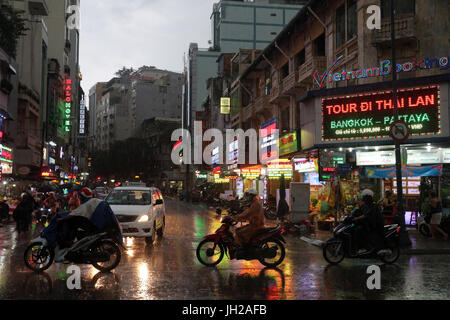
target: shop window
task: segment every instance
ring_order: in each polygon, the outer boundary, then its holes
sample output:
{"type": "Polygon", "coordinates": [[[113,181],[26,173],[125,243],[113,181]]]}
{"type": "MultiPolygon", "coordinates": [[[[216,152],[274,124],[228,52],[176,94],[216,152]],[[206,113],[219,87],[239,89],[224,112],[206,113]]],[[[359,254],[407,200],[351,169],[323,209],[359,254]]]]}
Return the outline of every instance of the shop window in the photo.
{"type": "MultiPolygon", "coordinates": [[[[395,0],[395,15],[410,14],[415,14],[415,0],[395,0]]],[[[382,0],[381,3],[381,10],[382,18],[388,18],[390,17],[391,5],[390,7],[391,0],[382,0]]]]}

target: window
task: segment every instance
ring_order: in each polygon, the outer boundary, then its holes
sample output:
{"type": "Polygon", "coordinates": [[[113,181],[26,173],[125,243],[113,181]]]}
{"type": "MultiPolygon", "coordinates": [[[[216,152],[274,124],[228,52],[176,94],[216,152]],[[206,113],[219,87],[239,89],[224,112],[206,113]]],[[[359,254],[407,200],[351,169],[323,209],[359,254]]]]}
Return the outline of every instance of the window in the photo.
{"type": "Polygon", "coordinates": [[[291,108],[287,107],[282,110],[281,116],[282,122],[281,120],[282,128],[280,129],[285,130],[289,130],[289,113],[290,109],[291,108]]]}
{"type": "MultiPolygon", "coordinates": [[[[415,14],[415,0],[395,0],[395,13],[396,15],[407,14],[415,14]]],[[[390,4],[391,0],[382,0],[381,3],[382,18],[386,18],[390,17],[390,12],[391,8],[390,4]]]]}
{"type": "Polygon", "coordinates": [[[110,193],[106,199],[107,202],[112,205],[150,205],[150,193],[147,191],[116,190],[110,193]]]}
{"type": "Polygon", "coordinates": [[[345,42],[350,40],[357,35],[357,7],[356,0],[346,0],[346,2],[336,10],[336,47],[338,48],[344,44],[345,42]]]}
{"type": "Polygon", "coordinates": [[[325,56],[325,34],[323,34],[314,40],[314,55],[317,56],[325,56]]]}
{"type": "Polygon", "coordinates": [[[302,50],[297,54],[295,58],[296,60],[296,66],[298,67],[304,64],[305,62],[305,49],[302,50]]]}
{"type": "Polygon", "coordinates": [[[286,78],[289,74],[289,62],[288,62],[284,65],[283,65],[280,71],[281,71],[281,77],[282,79],[286,78]]]}
{"type": "Polygon", "coordinates": [[[353,37],[357,35],[357,7],[356,0],[347,0],[347,40],[349,40],[353,38],[353,37]]]}
{"type": "Polygon", "coordinates": [[[342,46],[345,42],[345,6],[343,5],[336,10],[336,47],[338,47],[342,46]]]}

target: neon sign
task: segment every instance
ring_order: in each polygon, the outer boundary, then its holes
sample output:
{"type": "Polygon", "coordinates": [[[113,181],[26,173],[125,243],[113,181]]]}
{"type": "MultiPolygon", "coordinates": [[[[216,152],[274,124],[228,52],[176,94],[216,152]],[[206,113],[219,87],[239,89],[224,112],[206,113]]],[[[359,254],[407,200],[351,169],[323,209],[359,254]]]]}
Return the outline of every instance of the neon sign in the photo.
{"type": "MultiPolygon", "coordinates": [[[[333,141],[389,137],[390,125],[395,121],[394,112],[394,104],[392,98],[392,91],[376,92],[322,99],[322,141],[333,141]]],[[[398,119],[407,122],[412,136],[440,134],[440,93],[439,86],[432,86],[428,87],[404,89],[398,90],[397,97],[397,104],[399,111],[398,119]]]]}
{"type": "Polygon", "coordinates": [[[0,160],[4,162],[13,163],[12,154],[12,149],[2,145],[0,145],[1,151],[1,156],[0,160]]]}
{"type": "Polygon", "coordinates": [[[277,148],[278,144],[277,138],[277,117],[265,123],[261,126],[261,141],[260,150],[267,150],[267,152],[263,153],[261,160],[265,161],[269,161],[269,160],[278,158],[278,152],[277,148]]]}
{"type": "Polygon", "coordinates": [[[277,179],[281,177],[283,174],[286,179],[292,179],[293,175],[293,166],[290,160],[286,159],[277,159],[279,160],[270,161],[268,164],[267,170],[269,179],[277,179]]]}
{"type": "Polygon", "coordinates": [[[85,134],[85,118],[86,106],[85,101],[84,99],[80,101],[80,111],[79,128],[79,133],[81,134],[85,134]]]}
{"type": "Polygon", "coordinates": [[[64,117],[63,122],[64,120],[63,127],[65,132],[70,132],[70,127],[71,125],[70,121],[71,113],[72,97],[71,99],[72,89],[72,80],[68,78],[66,78],[64,82],[64,117]]]}
{"type": "Polygon", "coordinates": [[[298,151],[298,145],[297,132],[293,132],[288,134],[281,137],[279,147],[280,155],[282,156],[288,154],[293,153],[298,151]]]}
{"type": "MultiPolygon", "coordinates": [[[[363,78],[383,76],[388,75],[392,73],[392,64],[390,60],[382,60],[379,66],[370,68],[364,68],[352,71],[342,70],[342,72],[332,73],[331,71],[334,67],[342,58],[342,56],[340,56],[320,78],[318,76],[318,71],[315,72],[313,77],[316,84],[320,89],[324,86],[326,77],[329,83],[363,78]]],[[[415,59],[412,61],[396,65],[396,73],[404,72],[408,72],[425,69],[439,68],[441,70],[446,70],[450,68],[450,57],[445,56],[440,58],[431,58],[427,57],[421,60],[415,59]]]]}

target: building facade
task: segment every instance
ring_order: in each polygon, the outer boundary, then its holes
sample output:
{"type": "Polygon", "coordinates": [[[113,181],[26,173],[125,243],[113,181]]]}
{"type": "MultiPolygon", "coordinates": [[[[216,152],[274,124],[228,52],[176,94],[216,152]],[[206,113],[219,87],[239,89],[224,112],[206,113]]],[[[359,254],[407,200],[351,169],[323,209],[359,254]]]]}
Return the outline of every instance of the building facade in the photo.
{"type": "Polygon", "coordinates": [[[318,207],[324,222],[332,222],[343,212],[339,209],[351,203],[363,188],[372,188],[378,200],[389,190],[396,193],[394,142],[389,133],[393,121],[405,121],[410,135],[402,144],[403,181],[407,224],[413,224],[421,195],[428,188],[440,192],[446,212],[450,209],[449,170],[449,68],[448,22],[445,18],[450,6],[449,2],[412,0],[397,1],[395,21],[396,31],[396,68],[391,65],[389,1],[375,1],[382,8],[382,24],[380,30],[370,30],[366,27],[367,9],[374,1],[340,0],[327,2],[311,1],[291,22],[233,83],[231,87],[233,128],[252,129],[277,128],[280,135],[272,141],[279,146],[278,151],[266,154],[273,163],[260,163],[256,166],[242,165],[236,170],[243,181],[240,188],[256,186],[265,198],[276,197],[281,173],[291,181],[310,182],[311,203],[318,207]],[[398,77],[397,101],[399,116],[395,119],[392,95],[392,72],[396,72],[398,77]]]}

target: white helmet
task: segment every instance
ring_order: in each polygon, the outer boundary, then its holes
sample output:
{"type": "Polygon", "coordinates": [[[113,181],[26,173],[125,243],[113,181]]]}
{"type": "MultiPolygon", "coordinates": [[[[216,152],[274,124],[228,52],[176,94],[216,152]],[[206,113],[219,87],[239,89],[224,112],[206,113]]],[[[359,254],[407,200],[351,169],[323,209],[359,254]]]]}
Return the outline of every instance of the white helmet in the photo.
{"type": "Polygon", "coordinates": [[[370,196],[373,198],[374,197],[374,193],[373,191],[369,189],[366,189],[361,192],[361,197],[370,196]]]}
{"type": "Polygon", "coordinates": [[[258,195],[258,191],[256,189],[252,188],[250,189],[249,189],[245,192],[251,195],[258,195]]]}

